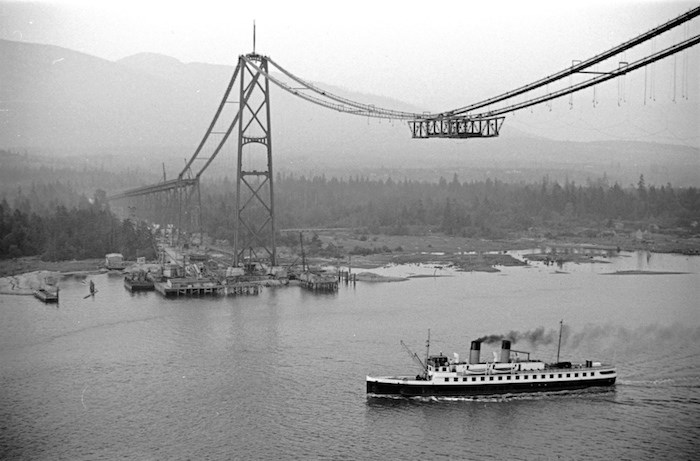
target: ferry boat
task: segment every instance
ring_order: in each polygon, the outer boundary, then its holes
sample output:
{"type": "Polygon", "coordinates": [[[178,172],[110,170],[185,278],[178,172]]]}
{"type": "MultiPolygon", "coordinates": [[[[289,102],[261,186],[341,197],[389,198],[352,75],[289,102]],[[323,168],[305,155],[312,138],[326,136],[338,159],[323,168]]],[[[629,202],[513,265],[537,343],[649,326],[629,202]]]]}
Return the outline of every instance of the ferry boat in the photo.
{"type": "Polygon", "coordinates": [[[469,361],[461,361],[456,353],[453,359],[444,355],[429,355],[429,339],[426,354],[427,361],[423,362],[402,343],[417,362],[421,365],[423,372],[415,376],[366,376],[367,393],[371,395],[426,396],[469,396],[580,389],[601,386],[611,386],[615,384],[617,374],[614,366],[587,359],[584,363],[558,362],[547,364],[539,360],[531,360],[528,352],[511,350],[511,340],[502,340],[500,354],[494,351],[494,358],[490,362],[481,360],[481,341],[471,341],[469,361]]]}

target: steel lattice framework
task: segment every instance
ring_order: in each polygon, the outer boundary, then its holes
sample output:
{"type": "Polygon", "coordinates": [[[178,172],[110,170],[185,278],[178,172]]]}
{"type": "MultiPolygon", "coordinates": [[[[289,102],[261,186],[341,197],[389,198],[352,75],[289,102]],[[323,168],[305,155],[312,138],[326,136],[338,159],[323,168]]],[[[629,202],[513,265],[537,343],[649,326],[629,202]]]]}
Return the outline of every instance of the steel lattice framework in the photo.
{"type": "Polygon", "coordinates": [[[571,66],[527,85],[491,98],[455,109],[437,113],[414,113],[384,108],[351,100],[322,89],[296,76],[268,57],[254,53],[239,56],[238,63],[213,119],[196,150],[176,179],[134,189],[110,196],[109,200],[132,199],[139,197],[158,197],[154,209],[167,208],[172,212],[162,218],[180,226],[201,227],[201,202],[198,213],[189,210],[196,194],[199,203],[199,184],[201,176],[220,152],[238,125],[236,204],[234,247],[237,264],[242,260],[244,251],[264,251],[272,264],[276,263],[274,202],[272,166],[272,139],[270,125],[270,83],[307,102],[339,112],[366,117],[407,121],[412,138],[489,138],[498,136],[506,114],[559,98],[624,75],[696,45],[700,42],[700,35],[693,36],[659,51],[650,53],[634,62],[619,62],[611,69],[601,72],[588,70],[699,16],[699,6],[661,25],[587,60],[572,62],[571,66]],[[556,82],[560,82],[574,74],[593,74],[586,80],[518,102],[513,99],[556,82]],[[238,110],[229,121],[222,115],[234,91],[235,81],[239,81],[238,110]],[[213,144],[212,152],[204,158],[204,146],[213,144]],[[197,171],[193,172],[195,161],[205,161],[197,171]]]}
{"type": "Polygon", "coordinates": [[[269,79],[260,76],[268,70],[268,58],[255,54],[250,54],[239,58],[240,85],[237,162],[236,215],[234,234],[235,264],[243,261],[243,253],[247,250],[258,258],[255,250],[259,248],[266,252],[272,265],[276,265],[274,198],[273,187],[272,145],[270,121],[270,102],[269,79]],[[260,165],[260,169],[249,169],[245,167],[246,159],[252,165],[260,165]],[[257,161],[262,155],[262,162],[257,161]],[[260,66],[252,65],[253,61],[260,66]],[[263,148],[255,150],[259,146],[263,148]]]}

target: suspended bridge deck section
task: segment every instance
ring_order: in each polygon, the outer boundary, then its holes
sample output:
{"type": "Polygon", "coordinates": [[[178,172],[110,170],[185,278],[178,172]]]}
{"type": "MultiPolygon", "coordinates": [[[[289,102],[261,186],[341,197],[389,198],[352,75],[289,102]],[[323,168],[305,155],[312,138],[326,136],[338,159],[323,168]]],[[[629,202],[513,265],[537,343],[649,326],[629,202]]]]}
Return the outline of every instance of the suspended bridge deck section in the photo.
{"type": "Polygon", "coordinates": [[[137,197],[149,194],[169,191],[180,188],[196,186],[198,182],[198,179],[185,178],[179,179],[168,180],[153,185],[140,187],[124,191],[107,197],[109,201],[132,197],[137,197]]]}
{"type": "Polygon", "coordinates": [[[430,119],[417,119],[408,122],[413,138],[425,139],[428,138],[484,138],[497,137],[505,117],[485,118],[471,118],[468,116],[456,117],[430,119]]]}

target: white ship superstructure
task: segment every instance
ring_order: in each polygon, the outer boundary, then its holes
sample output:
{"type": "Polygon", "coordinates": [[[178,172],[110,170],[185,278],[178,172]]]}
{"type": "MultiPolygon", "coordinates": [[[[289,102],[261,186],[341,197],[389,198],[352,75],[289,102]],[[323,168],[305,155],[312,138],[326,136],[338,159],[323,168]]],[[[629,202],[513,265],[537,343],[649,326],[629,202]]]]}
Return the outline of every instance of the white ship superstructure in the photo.
{"type": "Polygon", "coordinates": [[[457,355],[452,359],[442,354],[429,356],[424,365],[424,373],[414,376],[389,376],[375,377],[367,376],[367,393],[372,394],[390,394],[411,396],[432,395],[452,396],[481,395],[575,389],[599,386],[612,386],[616,379],[616,370],[613,366],[590,360],[578,364],[569,362],[559,362],[548,364],[538,360],[530,360],[529,353],[511,350],[511,341],[503,339],[500,354],[495,353],[492,361],[481,361],[481,342],[472,340],[469,361],[460,361],[457,355]],[[520,357],[521,353],[528,355],[523,361],[520,357]]]}

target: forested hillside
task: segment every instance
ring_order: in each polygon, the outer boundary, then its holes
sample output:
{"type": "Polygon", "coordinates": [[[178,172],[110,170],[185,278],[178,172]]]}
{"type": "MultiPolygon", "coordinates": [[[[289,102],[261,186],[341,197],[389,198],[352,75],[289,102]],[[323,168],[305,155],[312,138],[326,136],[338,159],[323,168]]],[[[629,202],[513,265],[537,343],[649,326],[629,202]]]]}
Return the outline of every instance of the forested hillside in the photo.
{"type": "MultiPolygon", "coordinates": [[[[697,188],[649,184],[641,174],[636,184],[623,186],[603,175],[580,184],[567,180],[560,182],[546,176],[537,182],[506,182],[496,178],[462,182],[457,175],[433,181],[406,179],[377,179],[361,176],[327,178],[323,176],[308,177],[281,172],[275,179],[277,230],[305,228],[351,228],[362,234],[425,235],[438,232],[454,236],[493,239],[522,235],[533,230],[539,234],[600,236],[624,229],[661,230],[679,237],[697,235],[700,218],[700,195],[697,188]]],[[[153,255],[152,238],[145,224],[118,220],[110,210],[101,186],[106,183],[117,189],[144,182],[128,169],[112,172],[98,167],[67,165],[49,166],[29,156],[0,151],[1,177],[13,185],[0,188],[0,258],[36,255],[52,260],[102,257],[109,252],[121,252],[128,258],[153,255]]],[[[202,183],[203,230],[212,238],[232,241],[235,211],[235,182],[229,179],[210,179],[202,183]]],[[[280,234],[278,242],[285,242],[280,234]]]]}
{"type": "Polygon", "coordinates": [[[122,252],[129,260],[141,255],[152,259],[155,255],[155,247],[151,233],[146,223],[136,223],[126,220],[120,222],[109,210],[103,202],[84,200],[81,205],[70,209],[62,205],[57,205],[53,211],[41,215],[31,210],[30,200],[20,201],[24,210],[10,206],[6,199],[0,202],[0,259],[40,255],[42,259],[50,261],[79,259],[100,258],[111,252],[122,252]]]}
{"type": "MultiPolygon", "coordinates": [[[[442,177],[438,182],[381,180],[372,180],[360,177],[344,179],[319,177],[312,178],[278,175],[275,185],[277,222],[277,229],[294,228],[337,227],[364,228],[368,233],[421,234],[428,230],[467,237],[500,238],[511,232],[523,231],[535,226],[545,228],[570,228],[581,226],[604,230],[613,228],[619,221],[636,221],[642,228],[656,227],[673,228],[683,232],[694,232],[700,217],[700,195],[697,188],[675,188],[671,185],[647,186],[642,175],[635,187],[622,188],[618,183],[609,184],[605,177],[580,185],[568,181],[563,184],[544,178],[537,184],[515,184],[489,179],[482,181],[460,182],[456,174],[449,182],[442,177]]],[[[234,185],[229,182],[220,182],[206,187],[203,216],[205,231],[216,238],[231,238],[235,203],[234,185]]]]}

